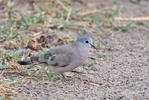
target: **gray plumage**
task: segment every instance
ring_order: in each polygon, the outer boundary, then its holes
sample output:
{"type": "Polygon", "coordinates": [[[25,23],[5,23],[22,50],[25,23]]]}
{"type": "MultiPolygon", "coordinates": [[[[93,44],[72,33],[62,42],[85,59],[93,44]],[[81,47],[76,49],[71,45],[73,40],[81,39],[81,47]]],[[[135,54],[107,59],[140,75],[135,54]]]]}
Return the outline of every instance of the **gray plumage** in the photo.
{"type": "Polygon", "coordinates": [[[88,56],[89,50],[91,46],[95,48],[95,46],[93,44],[93,40],[88,36],[81,36],[83,37],[79,37],[76,41],[71,44],[64,45],[56,47],[52,49],[51,49],[45,53],[44,53],[39,56],[35,58],[37,58],[35,61],[35,59],[28,61],[20,61],[18,62],[22,65],[30,64],[34,62],[37,62],[41,64],[43,63],[44,65],[48,66],[49,70],[53,72],[57,72],[61,73],[71,71],[80,65],[86,60],[88,56]]]}

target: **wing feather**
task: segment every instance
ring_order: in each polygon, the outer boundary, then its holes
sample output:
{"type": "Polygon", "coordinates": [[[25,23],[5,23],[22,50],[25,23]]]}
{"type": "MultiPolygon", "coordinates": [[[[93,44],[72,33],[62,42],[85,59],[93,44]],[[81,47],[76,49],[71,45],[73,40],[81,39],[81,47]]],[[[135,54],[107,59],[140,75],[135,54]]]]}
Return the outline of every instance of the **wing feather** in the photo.
{"type": "Polygon", "coordinates": [[[65,46],[60,46],[50,50],[45,53],[41,55],[40,54],[39,60],[40,62],[47,63],[49,65],[51,65],[55,67],[63,67],[68,65],[68,63],[69,65],[72,59],[72,57],[74,53],[74,48],[73,50],[71,45],[63,45],[65,46]]]}

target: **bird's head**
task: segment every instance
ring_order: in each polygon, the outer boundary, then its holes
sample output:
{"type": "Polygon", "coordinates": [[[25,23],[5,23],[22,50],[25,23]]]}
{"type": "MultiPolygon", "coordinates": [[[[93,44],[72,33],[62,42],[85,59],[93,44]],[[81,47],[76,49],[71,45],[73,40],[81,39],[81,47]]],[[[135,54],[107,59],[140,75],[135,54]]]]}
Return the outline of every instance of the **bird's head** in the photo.
{"type": "Polygon", "coordinates": [[[84,35],[86,36],[82,36],[77,39],[77,42],[81,43],[82,45],[88,48],[92,47],[96,49],[96,48],[93,43],[93,41],[91,37],[84,35]]]}

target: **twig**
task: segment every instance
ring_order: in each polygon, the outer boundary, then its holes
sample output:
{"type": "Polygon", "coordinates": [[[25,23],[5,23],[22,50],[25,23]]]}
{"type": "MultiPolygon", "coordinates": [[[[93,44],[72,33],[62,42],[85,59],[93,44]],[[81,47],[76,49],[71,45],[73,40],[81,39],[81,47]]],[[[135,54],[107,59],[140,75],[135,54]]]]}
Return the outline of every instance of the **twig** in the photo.
{"type": "Polygon", "coordinates": [[[83,16],[89,14],[98,13],[100,11],[96,9],[94,10],[89,10],[81,13],[78,15],[83,16]]]}
{"type": "Polygon", "coordinates": [[[83,80],[85,83],[86,84],[98,87],[100,87],[104,84],[102,83],[100,83],[87,80],[83,80]]]}
{"type": "Polygon", "coordinates": [[[60,0],[56,0],[56,2],[60,4],[63,8],[64,9],[68,12],[66,20],[66,22],[68,22],[72,11],[72,8],[69,8],[64,5],[60,0]]]}
{"type": "Polygon", "coordinates": [[[60,0],[56,0],[56,2],[60,4],[66,11],[70,11],[69,10],[60,0]]]}
{"type": "Polygon", "coordinates": [[[125,18],[121,17],[115,17],[115,20],[124,21],[149,21],[149,17],[137,17],[131,18],[123,17],[125,18]]]}
{"type": "Polygon", "coordinates": [[[68,12],[66,20],[66,22],[68,22],[72,11],[72,7],[68,12]]]}
{"type": "Polygon", "coordinates": [[[89,10],[89,9],[83,12],[80,12],[79,15],[82,16],[89,14],[99,13],[100,11],[107,10],[111,9],[110,10],[112,9],[117,9],[113,7],[112,8],[110,7],[105,7],[107,8],[97,9],[89,10]]]}

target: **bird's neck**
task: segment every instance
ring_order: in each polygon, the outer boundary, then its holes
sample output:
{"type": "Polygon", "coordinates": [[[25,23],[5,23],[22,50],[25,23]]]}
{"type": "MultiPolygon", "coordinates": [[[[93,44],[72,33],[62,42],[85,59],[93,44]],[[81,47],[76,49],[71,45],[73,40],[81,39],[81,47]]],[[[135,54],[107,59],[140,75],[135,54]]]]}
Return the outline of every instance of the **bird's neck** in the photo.
{"type": "Polygon", "coordinates": [[[88,55],[89,51],[89,50],[90,49],[81,43],[77,43],[75,42],[71,45],[74,45],[78,51],[79,51],[81,55],[83,54],[88,55]]]}

